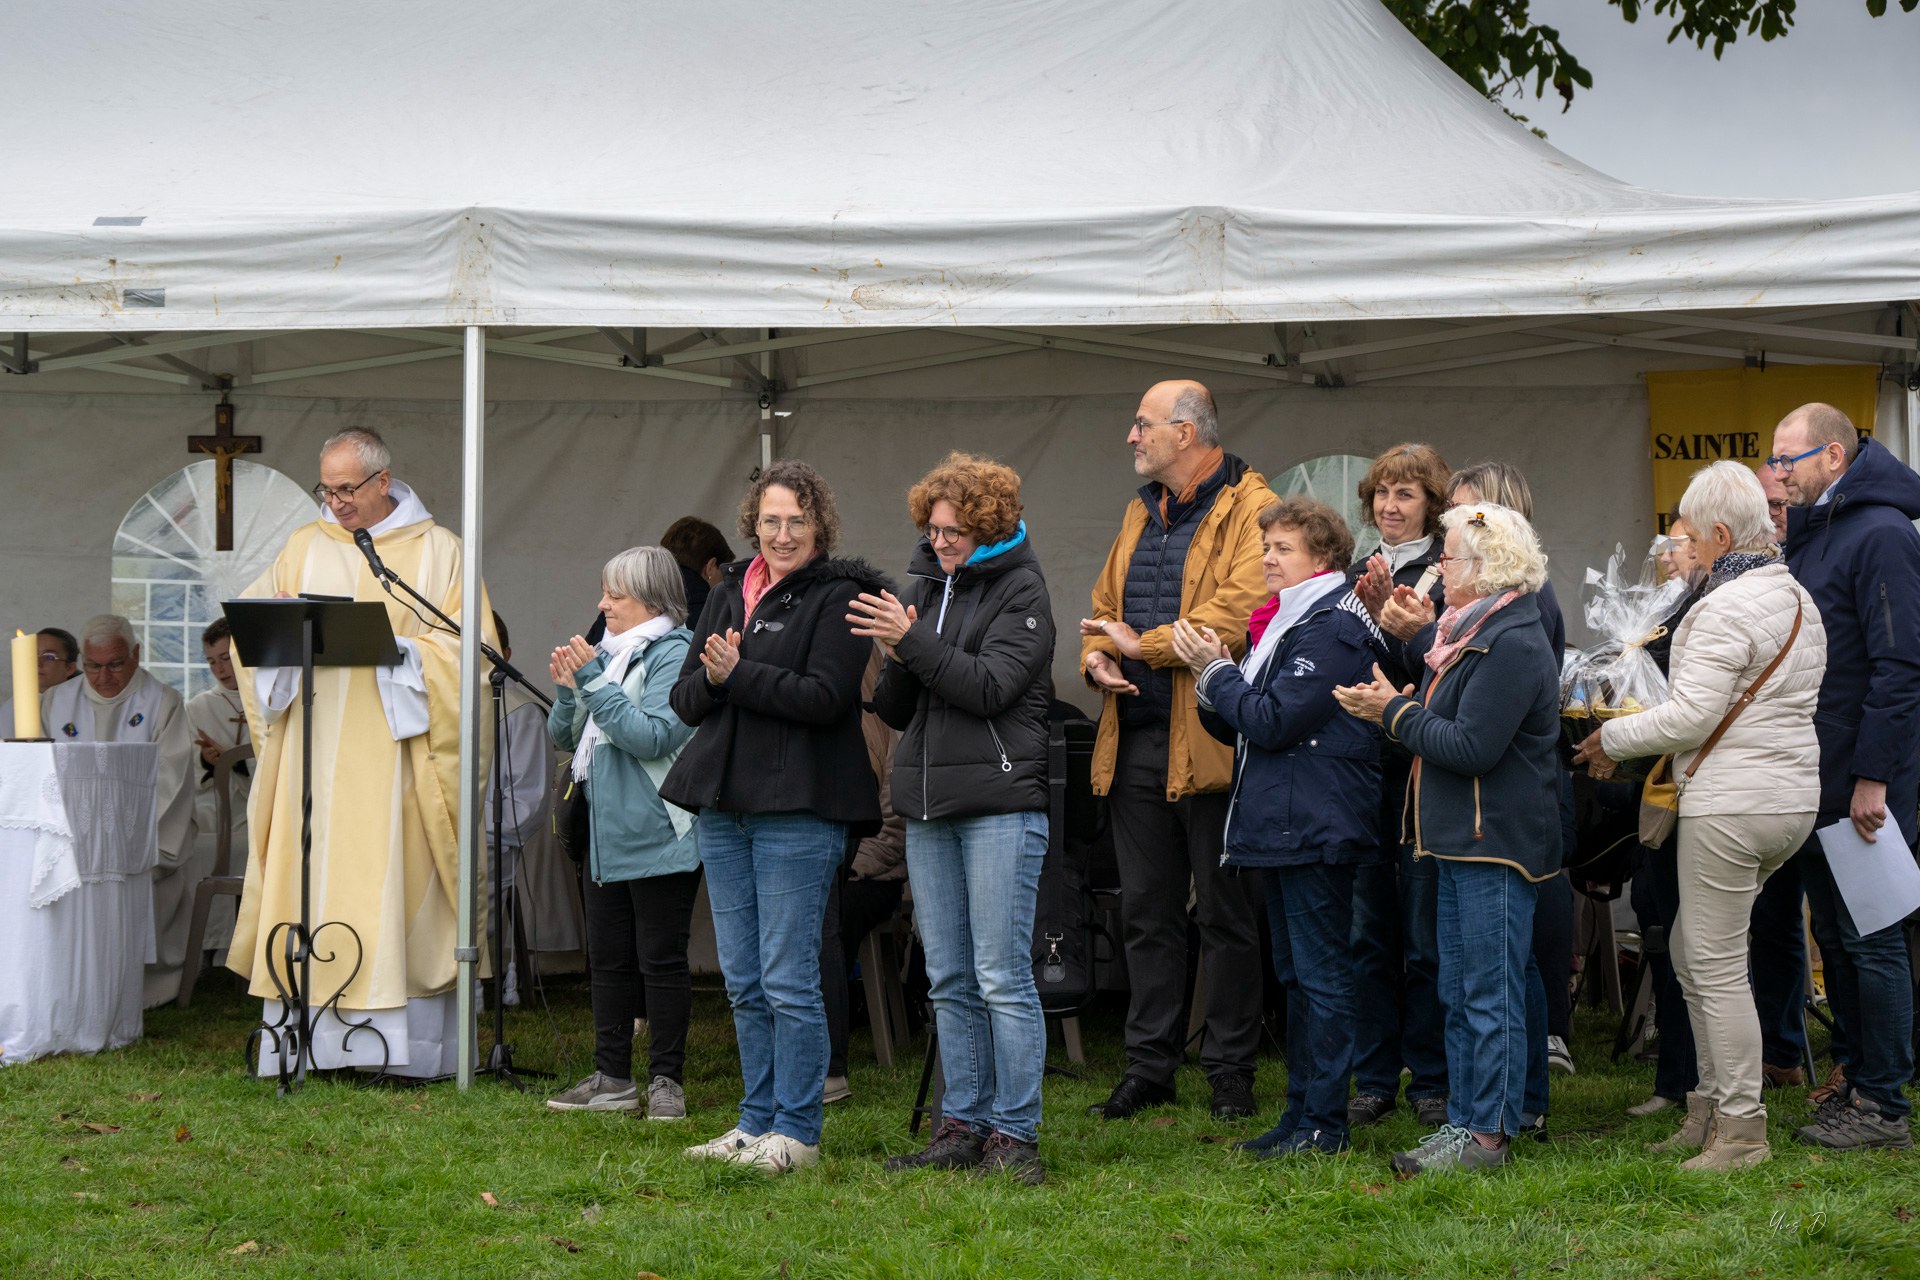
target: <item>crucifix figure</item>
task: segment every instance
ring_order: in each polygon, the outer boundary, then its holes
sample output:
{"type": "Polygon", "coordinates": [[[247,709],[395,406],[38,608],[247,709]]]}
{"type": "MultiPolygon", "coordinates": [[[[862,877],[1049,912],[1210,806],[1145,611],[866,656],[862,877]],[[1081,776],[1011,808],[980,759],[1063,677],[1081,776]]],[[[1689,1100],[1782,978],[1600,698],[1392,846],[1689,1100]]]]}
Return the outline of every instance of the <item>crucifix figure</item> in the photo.
{"type": "Polygon", "coordinates": [[[257,436],[241,436],[234,434],[234,408],[224,396],[215,407],[215,434],[189,436],[189,451],[211,455],[216,464],[216,549],[233,550],[232,459],[244,453],[261,451],[261,438],[257,436]]]}

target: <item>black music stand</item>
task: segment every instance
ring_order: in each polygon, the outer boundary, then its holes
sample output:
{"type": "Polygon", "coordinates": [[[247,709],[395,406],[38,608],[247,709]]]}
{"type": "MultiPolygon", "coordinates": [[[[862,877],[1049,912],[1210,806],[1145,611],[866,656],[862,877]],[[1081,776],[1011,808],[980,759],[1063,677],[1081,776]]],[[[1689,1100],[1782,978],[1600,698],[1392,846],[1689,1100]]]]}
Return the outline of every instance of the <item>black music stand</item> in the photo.
{"type": "MultiPolygon", "coordinates": [[[[223,601],[221,606],[231,626],[234,650],[250,668],[299,666],[301,673],[302,744],[301,851],[299,920],[275,923],[267,942],[269,976],[281,995],[281,1017],[273,1024],[262,1022],[249,1037],[249,1059],[254,1042],[272,1039],[279,1060],[278,1093],[304,1083],[312,1059],[311,1036],[315,1013],[309,995],[315,936],[331,927],[347,931],[358,952],[349,978],[320,1007],[320,1014],[335,1005],[360,968],[365,949],[355,930],[343,921],[327,921],[315,929],[310,924],[313,680],[315,667],[398,666],[402,660],[384,605],[374,602],[304,597],[223,601]],[[272,957],[278,938],[287,960],[284,975],[276,971],[272,957]]],[[[386,1043],[370,1022],[351,1025],[346,1038],[364,1028],[386,1043]]]]}

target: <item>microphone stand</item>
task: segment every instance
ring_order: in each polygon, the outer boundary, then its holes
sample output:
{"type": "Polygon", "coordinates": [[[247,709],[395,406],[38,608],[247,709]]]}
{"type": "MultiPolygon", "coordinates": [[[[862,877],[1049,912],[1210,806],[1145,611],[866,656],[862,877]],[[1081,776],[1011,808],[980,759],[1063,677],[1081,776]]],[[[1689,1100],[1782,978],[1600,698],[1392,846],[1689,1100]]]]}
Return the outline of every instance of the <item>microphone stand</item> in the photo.
{"type": "MultiPolygon", "coordinates": [[[[509,679],[521,687],[550,712],[553,702],[504,657],[482,640],[478,648],[492,666],[490,676],[493,742],[492,811],[492,957],[496,990],[493,1005],[493,1043],[488,1060],[479,1072],[524,1092],[528,1089],[522,1078],[553,1079],[553,1073],[514,1066],[512,1045],[505,1040],[505,921],[502,883],[503,861],[502,845],[504,784],[504,686],[509,679]]],[[[377,558],[369,543],[361,547],[377,580],[391,596],[396,585],[455,635],[463,634],[460,625],[377,558]]]]}

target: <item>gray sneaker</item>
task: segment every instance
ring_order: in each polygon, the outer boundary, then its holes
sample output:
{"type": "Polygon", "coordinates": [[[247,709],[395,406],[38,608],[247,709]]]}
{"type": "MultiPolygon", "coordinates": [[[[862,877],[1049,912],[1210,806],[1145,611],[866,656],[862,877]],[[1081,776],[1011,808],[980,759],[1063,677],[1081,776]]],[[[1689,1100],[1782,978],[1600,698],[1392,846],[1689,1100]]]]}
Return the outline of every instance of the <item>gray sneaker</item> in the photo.
{"type": "Polygon", "coordinates": [[[640,1103],[635,1082],[606,1076],[596,1071],[571,1088],[547,1100],[546,1107],[558,1111],[588,1110],[593,1111],[630,1111],[639,1109],[640,1103]]]}
{"type": "Polygon", "coordinates": [[[1846,1104],[1822,1109],[1815,1123],[1804,1127],[1796,1133],[1801,1142],[1830,1149],[1849,1150],[1876,1148],[1905,1149],[1912,1148],[1913,1140],[1906,1116],[1890,1116],[1873,1100],[1855,1092],[1846,1104]]]}
{"type": "Polygon", "coordinates": [[[650,1120],[667,1121],[683,1121],[687,1116],[683,1087],[681,1083],[662,1076],[653,1076],[647,1091],[646,1119],[650,1120]]]}
{"type": "Polygon", "coordinates": [[[1414,1151],[1396,1153],[1391,1159],[1396,1172],[1406,1176],[1488,1170],[1502,1166],[1511,1160],[1510,1144],[1504,1142],[1497,1148],[1483,1147],[1469,1130],[1449,1124],[1414,1151]]]}

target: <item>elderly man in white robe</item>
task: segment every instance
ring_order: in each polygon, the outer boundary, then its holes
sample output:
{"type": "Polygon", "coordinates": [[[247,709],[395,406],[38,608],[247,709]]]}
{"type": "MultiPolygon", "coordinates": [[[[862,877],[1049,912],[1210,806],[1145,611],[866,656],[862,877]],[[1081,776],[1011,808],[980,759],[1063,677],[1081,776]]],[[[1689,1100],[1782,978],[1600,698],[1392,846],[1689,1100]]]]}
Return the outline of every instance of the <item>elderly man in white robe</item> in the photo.
{"type": "MultiPolygon", "coordinates": [[[[403,660],[393,668],[323,667],[314,671],[312,895],[306,910],[316,950],[307,997],[316,1019],[311,1047],[315,1069],[354,1067],[428,1079],[453,1071],[459,1038],[455,1004],[460,731],[459,641],[440,624],[384,591],[352,539],[366,529],[383,563],[456,621],[476,620],[489,643],[494,639],[485,598],[469,611],[462,606],[462,541],[439,525],[411,489],[391,476],[389,451],[377,432],[352,428],[325,441],[319,463],[322,519],[299,529],[248,596],[326,595],[383,603],[403,660]]],[[[266,1003],[265,1022],[278,1023],[287,960],[274,926],[300,919],[302,738],[299,669],[242,668],[238,679],[257,753],[249,815],[249,858],[227,962],[266,1003]]],[[[258,1063],[263,1074],[278,1070],[277,1040],[267,1036],[258,1063]]]]}
{"type": "MultiPolygon", "coordinates": [[[[223,617],[208,625],[201,637],[202,652],[217,685],[188,700],[187,709],[198,757],[195,809],[197,832],[195,858],[206,866],[203,875],[213,875],[218,863],[219,807],[215,783],[218,760],[227,752],[252,742],[232,660],[230,624],[223,617]]],[[[247,851],[247,808],[251,784],[251,767],[243,760],[231,772],[229,782],[229,860],[223,874],[237,874],[243,869],[247,851]]],[[[213,899],[202,946],[209,951],[223,950],[231,935],[234,900],[225,896],[213,899]]]]}
{"type": "Polygon", "coordinates": [[[182,696],[140,667],[141,647],[129,619],[108,613],[88,620],[79,637],[83,679],[66,681],[42,693],[42,720],[45,732],[57,741],[152,742],[159,745],[156,799],[159,855],[154,872],[155,962],[147,965],[143,1000],[146,1008],[167,1002],[177,996],[194,886],[205,873],[193,860],[195,756],[190,725],[182,696]]]}

